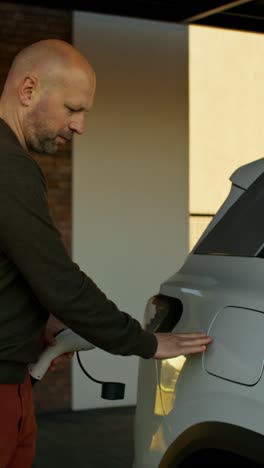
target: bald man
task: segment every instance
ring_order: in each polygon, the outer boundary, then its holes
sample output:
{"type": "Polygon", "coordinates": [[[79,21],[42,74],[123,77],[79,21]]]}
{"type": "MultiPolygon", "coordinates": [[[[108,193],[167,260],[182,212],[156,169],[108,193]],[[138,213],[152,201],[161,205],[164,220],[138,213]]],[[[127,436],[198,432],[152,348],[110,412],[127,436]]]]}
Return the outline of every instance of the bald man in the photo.
{"type": "Polygon", "coordinates": [[[147,359],[151,358],[160,359],[174,357],[182,354],[201,353],[212,340],[203,333],[175,334],[149,333],[142,328],[139,322],[126,313],[119,310],[68,255],[59,233],[53,223],[48,209],[46,181],[40,168],[30,154],[31,150],[44,154],[53,154],[76,134],[83,134],[86,114],[93,106],[96,84],[95,73],[91,65],[83,55],[68,43],[57,40],[45,40],[34,43],[20,52],[15,58],[9,71],[0,101],[0,349],[0,468],[28,468],[32,466],[35,450],[36,427],[29,374],[27,364],[36,362],[49,334],[46,328],[50,310],[64,324],[98,347],[110,353],[126,356],[137,355],[147,359]]]}
{"type": "Polygon", "coordinates": [[[11,67],[2,95],[0,107],[0,115],[16,134],[22,147],[27,151],[31,149],[38,152],[51,154],[56,152],[59,144],[63,144],[70,140],[74,133],[81,134],[84,130],[84,115],[92,108],[96,84],[95,74],[90,64],[79,52],[68,44],[58,40],[49,40],[36,43],[20,52],[15,59],[11,67]]]}

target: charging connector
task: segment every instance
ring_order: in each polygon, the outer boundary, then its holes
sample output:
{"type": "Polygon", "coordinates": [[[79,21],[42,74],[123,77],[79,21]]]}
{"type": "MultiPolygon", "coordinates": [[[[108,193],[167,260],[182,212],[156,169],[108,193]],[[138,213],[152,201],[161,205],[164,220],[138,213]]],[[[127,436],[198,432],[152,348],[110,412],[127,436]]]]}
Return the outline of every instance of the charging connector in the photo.
{"type": "Polygon", "coordinates": [[[55,335],[56,340],[56,344],[48,347],[42,352],[37,362],[29,365],[28,368],[31,378],[32,383],[33,385],[42,378],[48,369],[52,360],[61,355],[68,352],[76,352],[79,365],[86,376],[96,383],[101,384],[102,386],[101,398],[112,400],[123,399],[124,395],[125,384],[116,382],[106,382],[95,379],[87,372],[80,360],[79,351],[91,350],[95,348],[95,346],[84,339],[67,327],[55,335]]]}

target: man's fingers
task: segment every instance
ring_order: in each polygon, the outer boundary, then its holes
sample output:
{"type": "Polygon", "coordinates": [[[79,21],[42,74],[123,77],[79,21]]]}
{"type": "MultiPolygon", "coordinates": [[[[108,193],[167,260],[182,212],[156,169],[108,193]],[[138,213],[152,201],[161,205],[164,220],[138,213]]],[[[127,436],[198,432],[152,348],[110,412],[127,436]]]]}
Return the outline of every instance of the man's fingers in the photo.
{"type": "Polygon", "coordinates": [[[212,338],[202,332],[198,332],[196,333],[173,333],[167,334],[167,339],[172,339],[173,341],[177,341],[177,343],[184,345],[188,345],[203,344],[207,344],[211,342],[212,338]]]}
{"type": "Polygon", "coordinates": [[[180,346],[184,346],[189,347],[187,346],[201,345],[205,345],[211,343],[212,339],[211,337],[205,336],[206,337],[198,338],[192,338],[194,339],[187,338],[189,339],[184,338],[180,338],[179,343],[180,346]]]}
{"type": "Polygon", "coordinates": [[[182,354],[185,355],[191,354],[200,353],[206,350],[206,346],[204,345],[199,345],[201,346],[197,346],[187,347],[182,349],[182,354]]]}
{"type": "Polygon", "coordinates": [[[50,365],[49,370],[53,371],[56,370],[57,366],[61,363],[66,361],[72,359],[73,355],[74,357],[74,352],[67,352],[53,359],[50,365]]]}
{"type": "Polygon", "coordinates": [[[183,354],[187,355],[188,354],[200,353],[206,350],[208,344],[212,343],[212,338],[207,336],[203,338],[196,338],[192,340],[188,340],[184,339],[178,343],[180,349],[182,353],[183,354]]]}
{"type": "Polygon", "coordinates": [[[205,334],[207,333],[201,332],[193,332],[195,333],[189,332],[191,333],[172,333],[169,335],[176,336],[176,334],[178,338],[182,339],[187,338],[192,339],[208,337],[209,336],[205,334]]]}

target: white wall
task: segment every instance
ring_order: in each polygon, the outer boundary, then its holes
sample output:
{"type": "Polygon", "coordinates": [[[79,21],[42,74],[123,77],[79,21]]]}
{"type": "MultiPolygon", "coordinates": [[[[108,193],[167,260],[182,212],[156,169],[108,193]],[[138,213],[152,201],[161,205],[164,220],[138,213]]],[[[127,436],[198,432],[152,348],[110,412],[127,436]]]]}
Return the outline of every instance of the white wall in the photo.
{"type": "MultiPolygon", "coordinates": [[[[127,311],[141,322],[146,303],[150,296],[158,292],[160,283],[177,270],[182,265],[188,250],[188,39],[188,27],[157,22],[86,13],[75,12],[73,42],[89,59],[97,72],[97,93],[94,108],[87,118],[87,129],[84,135],[74,140],[73,157],[73,258],[120,309],[127,311]]],[[[126,405],[135,404],[138,358],[113,356],[98,349],[90,352],[81,353],[81,358],[88,372],[99,379],[124,382],[126,386],[126,400],[109,401],[100,399],[101,386],[90,381],[81,371],[77,362],[73,362],[73,409],[126,405]]]]}

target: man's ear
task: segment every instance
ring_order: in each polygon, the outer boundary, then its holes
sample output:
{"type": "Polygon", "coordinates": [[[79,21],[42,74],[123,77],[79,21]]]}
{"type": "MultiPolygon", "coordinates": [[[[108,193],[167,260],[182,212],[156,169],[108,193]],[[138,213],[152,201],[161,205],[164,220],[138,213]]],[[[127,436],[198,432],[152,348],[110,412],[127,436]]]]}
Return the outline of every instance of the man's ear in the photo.
{"type": "Polygon", "coordinates": [[[28,76],[23,79],[23,80],[20,84],[19,89],[18,87],[19,96],[21,103],[25,106],[29,106],[31,103],[33,99],[37,86],[37,77],[28,76]]]}

